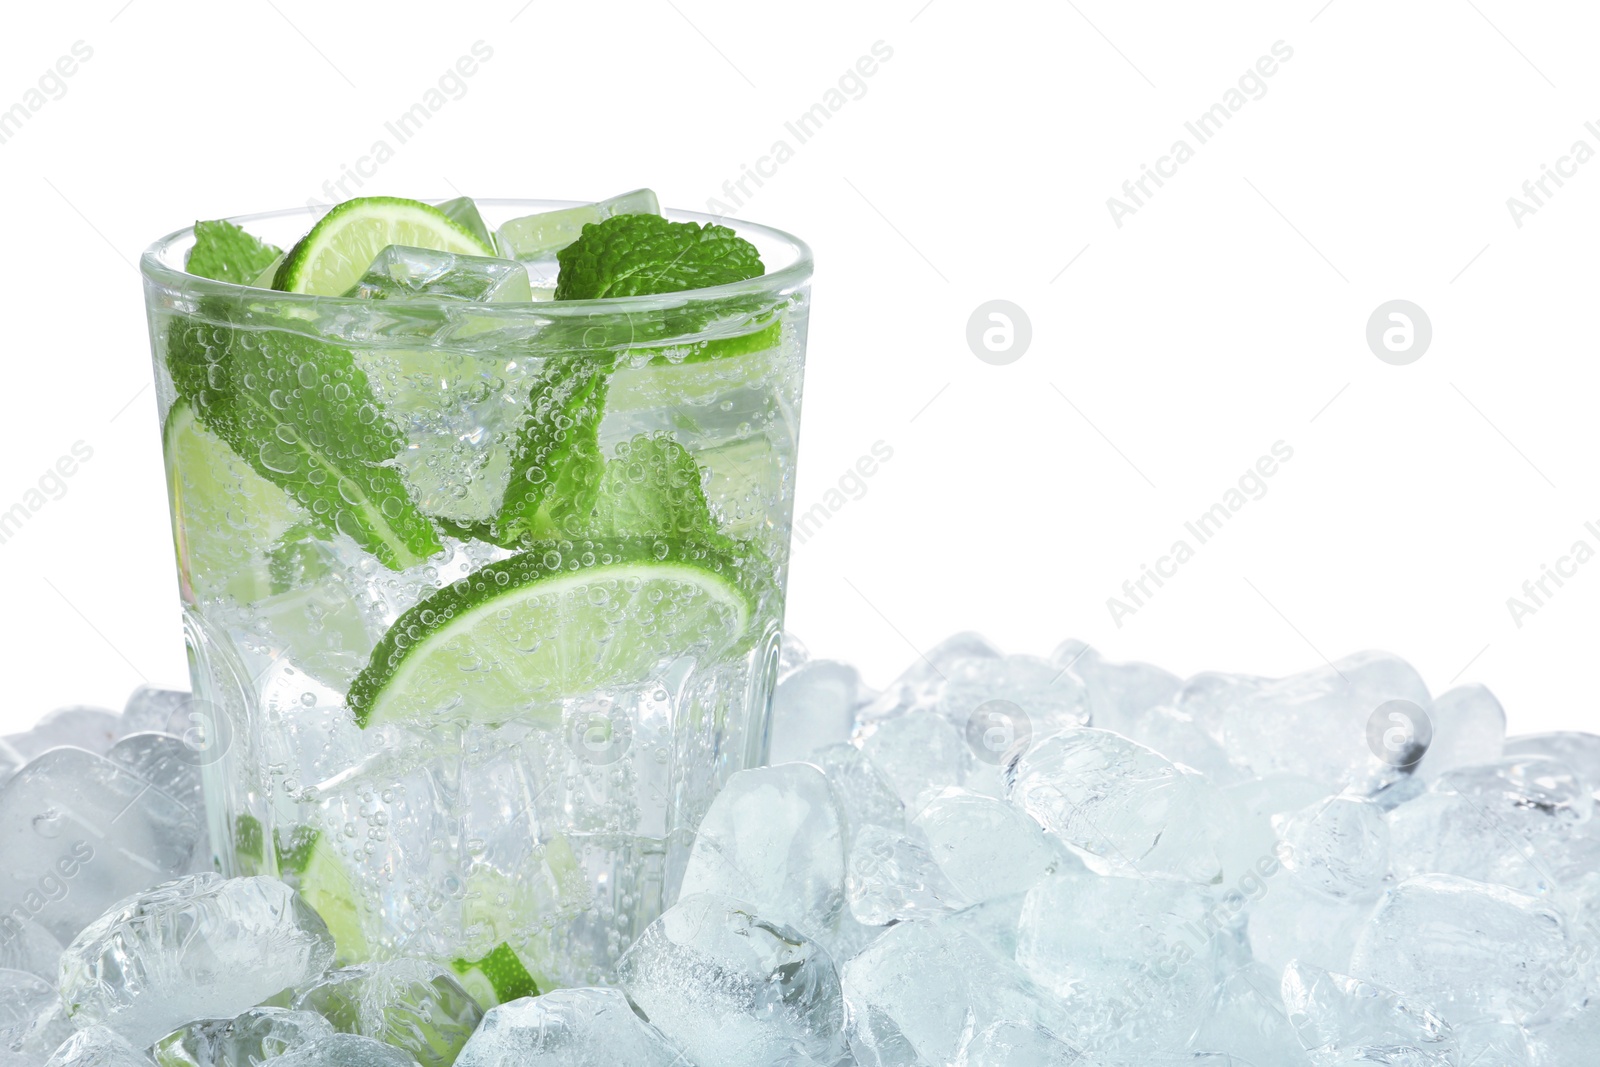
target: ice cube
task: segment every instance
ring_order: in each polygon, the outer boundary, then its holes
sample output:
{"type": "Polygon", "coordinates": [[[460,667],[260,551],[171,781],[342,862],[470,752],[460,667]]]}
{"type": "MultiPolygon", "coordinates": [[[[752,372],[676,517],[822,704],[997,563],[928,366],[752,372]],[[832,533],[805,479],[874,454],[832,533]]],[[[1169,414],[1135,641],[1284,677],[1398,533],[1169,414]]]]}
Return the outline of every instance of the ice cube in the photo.
{"type": "Polygon", "coordinates": [[[495,303],[532,301],[532,292],[527,269],[516,261],[459,254],[414,247],[391,245],[380,252],[365,274],[345,295],[366,300],[403,300],[416,297],[495,303]]]}
{"type": "Polygon", "coordinates": [[[1275,776],[1235,783],[1220,790],[1226,809],[1222,819],[1229,830],[1219,838],[1218,845],[1224,864],[1226,882],[1236,882],[1246,871],[1253,870],[1263,877],[1271,877],[1280,851],[1277,818],[1320,802],[1328,795],[1325,786],[1311,780],[1288,776],[1275,776]]]}
{"type": "Polygon", "coordinates": [[[436,204],[437,209],[475,237],[487,248],[493,249],[495,245],[494,240],[474,200],[469,197],[463,196],[436,204]]]}
{"type": "Polygon", "coordinates": [[[1020,920],[1016,960],[1034,979],[1060,996],[1074,1024],[1069,1034],[1088,1051],[1129,1051],[1141,1048],[1182,1048],[1196,1034],[1210,1009],[1216,985],[1219,957],[1230,919],[1203,889],[1178,880],[1108,877],[1082,870],[1068,870],[1029,891],[1020,920]]]}
{"type": "Polygon", "coordinates": [[[884,777],[913,816],[928,799],[950,786],[968,784],[977,762],[962,733],[939,715],[913,710],[897,717],[876,722],[862,743],[862,751],[884,777]]]}
{"type": "Polygon", "coordinates": [[[814,660],[797,667],[778,683],[773,697],[771,763],[810,759],[815,751],[831,744],[848,741],[853,733],[857,712],[872,696],[854,667],[831,660],[814,660]]]}
{"type": "Polygon", "coordinates": [[[67,1017],[63,1005],[54,985],[31,973],[13,970],[0,970],[0,1048],[27,1057],[36,1063],[42,1061],[73,1033],[74,1027],[67,1017]]]}
{"type": "Polygon", "coordinates": [[[159,879],[186,871],[201,827],[193,813],[128,770],[102,757],[74,748],[59,748],[37,757],[0,790],[0,853],[6,857],[6,870],[0,873],[0,913],[30,917],[64,943],[113,903],[159,879]]]}
{"type": "Polygon", "coordinates": [[[134,690],[128,699],[121,716],[120,735],[125,736],[137,733],[163,732],[180,734],[189,724],[185,713],[194,701],[190,692],[145,685],[134,690]]]}
{"type": "Polygon", "coordinates": [[[168,796],[181,803],[196,815],[197,821],[203,818],[205,809],[200,766],[201,753],[181,739],[169,733],[132,733],[119,740],[106,754],[108,759],[125,767],[168,796]]]}
{"type": "Polygon", "coordinates": [[[273,1067],[415,1067],[415,1061],[402,1050],[373,1039],[353,1034],[337,1033],[297,1048],[270,1061],[273,1067]]]}
{"type": "Polygon", "coordinates": [[[884,926],[894,922],[951,912],[969,903],[945,878],[923,834],[917,830],[897,832],[877,826],[866,826],[857,837],[850,851],[847,883],[850,911],[856,921],[869,926],[884,926]]]}
{"type": "Polygon", "coordinates": [[[931,649],[916,661],[862,712],[863,718],[870,721],[896,717],[913,710],[931,710],[936,706],[950,672],[977,660],[1000,659],[1004,654],[979,634],[964,632],[952,636],[931,649]]]}
{"type": "Polygon", "coordinates": [[[1260,776],[1276,773],[1300,775],[1328,783],[1331,790],[1348,782],[1365,779],[1380,769],[1399,774],[1380,760],[1369,742],[1369,722],[1390,701],[1405,701],[1427,714],[1432,705],[1427,688],[1416,671],[1403,660],[1385,653],[1369,652],[1348,656],[1329,665],[1277,680],[1205,675],[1189,680],[1179,697],[1178,707],[1203,725],[1214,721],[1232,761],[1260,776]]]}
{"type": "Polygon", "coordinates": [[[27,759],[14,749],[7,741],[0,739],[0,786],[11,779],[26,764],[27,759]]]}
{"type": "Polygon", "coordinates": [[[1177,676],[1159,668],[1140,662],[1116,663],[1105,661],[1099,653],[1081,641],[1068,640],[1056,648],[1049,659],[1060,668],[1068,669],[1084,683],[1091,718],[1088,724],[1132,736],[1129,727],[1151,709],[1167,704],[1174,700],[1183,683],[1177,676]]]}
{"type": "Polygon", "coordinates": [[[1116,731],[1159,753],[1171,761],[1198,770],[1212,783],[1220,785],[1234,784],[1248,778],[1248,773],[1233,765],[1223,747],[1206,732],[1188,713],[1172,707],[1158,706],[1144,711],[1116,731]]]}
{"type": "Polygon", "coordinates": [[[999,1024],[1041,1028],[1056,1036],[1068,1033],[1068,1017],[1061,1005],[1012,961],[992,955],[980,941],[943,923],[918,920],[896,924],[844,967],[842,981],[847,1004],[850,1047],[859,1063],[878,1067],[955,1064],[964,1041],[999,1024]]]}
{"type": "Polygon", "coordinates": [[[1587,781],[1593,790],[1600,792],[1600,735],[1581,732],[1554,732],[1543,734],[1517,736],[1506,741],[1503,751],[1504,758],[1536,756],[1552,759],[1567,765],[1587,781]]]}
{"type": "Polygon", "coordinates": [[[1079,1051],[1042,1026],[1003,1021],[994,1023],[968,1036],[964,1034],[953,1067],[1067,1067],[1080,1061],[1079,1051]]]}
{"type": "Polygon", "coordinates": [[[143,1047],[186,1023],[201,1018],[233,1017],[277,993],[315,978],[333,961],[334,943],[321,919],[284,883],[265,877],[227,879],[210,873],[185,876],[127,898],[83,930],[62,955],[61,993],[78,1025],[107,1025],[143,1047]]]}
{"type": "Polygon", "coordinates": [[[1281,829],[1282,847],[1277,853],[1285,868],[1304,883],[1334,898],[1355,898],[1375,892],[1388,871],[1389,827],[1379,806],[1360,797],[1334,796],[1285,817],[1281,829]]]}
{"type": "Polygon", "coordinates": [[[906,825],[905,807],[882,774],[860,750],[851,744],[836,744],[813,753],[812,761],[824,770],[839,805],[848,844],[852,843],[859,832],[868,825],[876,825],[899,833],[906,825]]]}
{"type": "Polygon", "coordinates": [[[1227,1052],[1245,1063],[1289,1067],[1307,1062],[1297,1033],[1289,1021],[1280,990],[1280,972],[1257,962],[1249,962],[1232,974],[1221,984],[1215,1008],[1208,1015],[1195,1042],[1197,1048],[1227,1052]]]}
{"type": "Polygon", "coordinates": [[[715,894],[752,904],[763,918],[793,926],[814,939],[826,935],[845,906],[845,845],[839,810],[825,773],[809,763],[792,763],[737,772],[728,781],[703,818],[682,880],[681,895],[715,894]]]}
{"type": "Polygon", "coordinates": [[[648,927],[617,964],[617,982],[645,1017],[698,1067],[747,1067],[798,1052],[828,1065],[843,1053],[843,1008],[838,977],[827,952],[793,928],[760,918],[751,908],[725,898],[705,895],[684,898],[648,927]]]}
{"type": "Polygon", "coordinates": [[[575,988],[558,990],[491,1008],[458,1059],[457,1067],[680,1067],[687,1063],[656,1029],[636,1016],[623,993],[615,989],[575,988]]]}
{"type": "MultiPolygon", "coordinates": [[[[1600,1047],[1600,998],[1590,997],[1584,1004],[1535,1029],[1528,1042],[1530,1058],[1511,1062],[1515,1067],[1588,1067],[1594,1063],[1596,1049],[1600,1047]]],[[[1490,1062],[1486,1055],[1484,1064],[1468,1062],[1469,1067],[1502,1067],[1499,1062],[1490,1062]]]]}
{"type": "Polygon", "coordinates": [[[1432,738],[1427,751],[1417,768],[1417,774],[1430,782],[1449,770],[1494,761],[1501,757],[1506,735],[1506,717],[1502,705],[1487,688],[1481,685],[1469,684],[1452,689],[1434,698],[1430,713],[1432,738]]]}
{"type": "Polygon", "coordinates": [[[1416,1067],[1458,1067],[1459,1048],[1450,1025],[1428,1008],[1394,992],[1351,977],[1293,963],[1286,968],[1282,980],[1282,997],[1302,1044],[1319,1067],[1334,1067],[1355,1063],[1403,1064],[1416,1067]]]}
{"type": "Polygon", "coordinates": [[[1356,940],[1348,972],[1358,979],[1409,995],[1448,1018],[1469,1021],[1479,1017],[1521,1021],[1558,1004],[1569,992],[1566,981],[1577,945],[1565,918],[1537,897],[1508,888],[1445,875],[1426,875],[1410,879],[1387,891],[1356,940]]]}
{"type": "Polygon", "coordinates": [[[26,760],[32,760],[50,749],[62,746],[71,746],[102,755],[115,743],[120,734],[121,720],[115,712],[95,707],[77,706],[57,709],[44,717],[28,732],[8,736],[4,740],[26,760]]]}
{"type": "Polygon", "coordinates": [[[1027,745],[1030,741],[1067,727],[1088,724],[1091,715],[1089,699],[1082,681],[1069,670],[1048,661],[1025,655],[1009,655],[997,658],[973,657],[948,664],[935,709],[964,731],[970,742],[983,738],[990,725],[983,712],[995,701],[1015,705],[1021,712],[1009,710],[1005,744],[980,745],[977,754],[988,762],[998,764],[1012,745],[1027,745]]]}
{"type": "Polygon", "coordinates": [[[103,1026],[91,1026],[77,1031],[64,1041],[45,1062],[45,1067],[155,1067],[146,1054],[115,1032],[103,1026]]]}
{"type": "Polygon", "coordinates": [[[1093,869],[1107,874],[1173,876],[1208,884],[1220,877],[1220,866],[1211,838],[1212,822],[1221,806],[1221,797],[1197,774],[1181,770],[1158,753],[1112,732],[1091,728],[1073,728],[1047,738],[1011,762],[1006,770],[1010,801],[1071,847],[1093,869]]]}
{"type": "Polygon", "coordinates": [[[279,1007],[256,1007],[232,1019],[205,1020],[189,1024],[160,1040],[152,1049],[154,1057],[162,1067],[257,1067],[266,1061],[335,1034],[334,1026],[318,1014],[279,1007]]]}
{"type": "Polygon", "coordinates": [[[1057,869],[1060,858],[1036,822],[1002,800],[952,789],[930,801],[911,823],[926,838],[933,860],[960,896],[973,904],[999,896],[1025,892],[1057,869]]]}
{"type": "Polygon", "coordinates": [[[40,924],[26,915],[14,912],[0,917],[0,968],[29,972],[53,984],[59,979],[59,962],[62,949],[61,942],[40,924]]]}
{"type": "Polygon", "coordinates": [[[1428,792],[1390,812],[1395,871],[1403,877],[1423,873],[1445,873],[1542,892],[1562,877],[1580,872],[1565,870],[1562,846],[1591,822],[1595,803],[1587,783],[1563,763],[1544,756],[1510,756],[1484,765],[1457,768],[1443,773],[1428,792]]]}
{"type": "Polygon", "coordinates": [[[566,208],[519,217],[504,223],[497,232],[499,248],[502,254],[521,260],[540,260],[551,256],[579,238],[585,224],[598,223],[618,214],[661,214],[656,194],[649,189],[638,189],[595,203],[566,208]]]}
{"type": "Polygon", "coordinates": [[[360,964],[330,972],[296,998],[295,1009],[314,1012],[330,1021],[339,1031],[373,1038],[406,1051],[423,1067],[450,1067],[483,1017],[483,1010],[452,975],[436,964],[411,958],[360,964]]]}
{"type": "Polygon", "coordinates": [[[1371,899],[1333,898],[1282,871],[1264,881],[1263,893],[1248,912],[1248,941],[1253,957],[1278,972],[1295,959],[1331,971],[1347,971],[1354,943],[1372,909],[1371,899]]]}
{"type": "MultiPolygon", "coordinates": [[[[1460,1053],[1460,1063],[1465,1067],[1528,1067],[1531,1063],[1550,1067],[1567,1062],[1582,1063],[1582,1059],[1539,1058],[1529,1044],[1527,1031],[1516,1023],[1493,1021],[1483,1021],[1453,1027],[1460,1053]]],[[[1555,1030],[1554,1026],[1540,1026],[1540,1034],[1548,1034],[1555,1030]]],[[[1595,1047],[1593,1042],[1600,1034],[1596,1034],[1591,1039],[1587,1050],[1595,1047]]]]}

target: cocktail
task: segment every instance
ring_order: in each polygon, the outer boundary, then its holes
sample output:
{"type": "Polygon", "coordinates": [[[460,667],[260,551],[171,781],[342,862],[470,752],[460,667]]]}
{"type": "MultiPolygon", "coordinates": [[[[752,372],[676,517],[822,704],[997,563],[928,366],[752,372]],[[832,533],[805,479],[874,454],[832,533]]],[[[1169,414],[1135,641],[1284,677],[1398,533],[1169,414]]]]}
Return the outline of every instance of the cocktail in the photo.
{"type": "Polygon", "coordinates": [[[660,210],[643,190],[596,204],[364,198],[315,216],[301,210],[197,225],[158,242],[142,258],[184,610],[216,864],[227,874],[274,873],[293,883],[329,923],[344,959],[421,955],[448,964],[487,1001],[598,978],[673,893],[698,819],[729,774],[764,761],[788,556],[810,267],[806,246],[773,229],[660,210]]]}

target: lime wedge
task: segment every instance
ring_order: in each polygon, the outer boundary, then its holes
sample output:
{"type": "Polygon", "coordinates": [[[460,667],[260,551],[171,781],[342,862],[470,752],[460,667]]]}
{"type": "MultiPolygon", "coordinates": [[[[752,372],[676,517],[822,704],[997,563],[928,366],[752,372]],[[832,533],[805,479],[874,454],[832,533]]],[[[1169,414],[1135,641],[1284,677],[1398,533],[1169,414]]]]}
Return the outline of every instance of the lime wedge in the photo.
{"type": "Polygon", "coordinates": [[[764,388],[764,384],[785,370],[781,323],[773,322],[749,333],[673,346],[631,346],[622,364],[612,375],[606,408],[617,412],[656,408],[681,408],[689,411],[740,388],[764,388]]]}
{"type": "Polygon", "coordinates": [[[603,544],[538,543],[524,553],[485,567],[426,598],[399,618],[380,640],[369,663],[349,688],[347,703],[361,727],[389,721],[429,723],[443,719],[495,723],[517,718],[557,718],[561,698],[643,681],[660,660],[695,650],[716,656],[732,647],[747,631],[753,604],[736,583],[738,565],[731,555],[689,542],[637,540],[603,544]]]}
{"type": "Polygon", "coordinates": [[[342,295],[350,290],[387,246],[400,245],[468,255],[492,257],[495,252],[442,210],[419,201],[390,197],[369,197],[350,200],[333,207],[287,255],[273,283],[277,290],[322,295],[342,295]]]}
{"type": "Polygon", "coordinates": [[[322,918],[335,940],[337,963],[346,964],[364,960],[370,955],[359,891],[323,833],[308,831],[296,840],[292,848],[279,853],[280,876],[296,887],[300,895],[322,918]]]}
{"type": "Polygon", "coordinates": [[[270,584],[265,553],[289,528],[307,516],[284,490],[261,477],[225,443],[200,422],[189,403],[180,401],[170,410],[164,429],[164,448],[181,584],[191,599],[225,595],[246,603],[268,594],[270,584]]]}

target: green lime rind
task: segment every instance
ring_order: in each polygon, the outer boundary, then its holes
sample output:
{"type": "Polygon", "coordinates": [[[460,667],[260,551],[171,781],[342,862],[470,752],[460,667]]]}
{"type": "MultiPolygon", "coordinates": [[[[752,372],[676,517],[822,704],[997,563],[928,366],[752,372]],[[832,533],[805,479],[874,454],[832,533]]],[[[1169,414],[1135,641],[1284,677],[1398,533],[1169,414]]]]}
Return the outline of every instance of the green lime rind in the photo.
{"type": "Polygon", "coordinates": [[[744,356],[778,347],[782,336],[782,323],[775,319],[750,332],[728,337],[720,337],[678,344],[636,346],[628,351],[628,357],[647,356],[651,365],[678,365],[744,356]]]}
{"type": "Polygon", "coordinates": [[[390,721],[426,723],[457,719],[489,723],[532,717],[552,719],[560,713],[560,699],[645,680],[662,659],[698,648],[717,656],[745,638],[755,604],[741,585],[745,564],[733,553],[697,542],[643,538],[601,542],[548,541],[481,569],[432,594],[401,616],[379,641],[368,664],[350,685],[346,702],[359,727],[390,721]]]}
{"type": "MultiPolygon", "coordinates": [[[[459,958],[452,961],[451,968],[462,980],[464,987],[473,977],[480,977],[486,983],[495,1005],[541,994],[538,985],[509,943],[503,942],[485,956],[475,962],[459,958]]],[[[479,995],[478,1000],[488,1002],[488,997],[479,995]]]]}
{"type": "Polygon", "coordinates": [[[757,248],[726,226],[673,221],[651,214],[621,214],[584,226],[579,238],[556,254],[559,267],[555,296],[556,300],[587,300],[671,293],[707,288],[758,277],[765,271],[757,248]]]}
{"type": "Polygon", "coordinates": [[[437,207],[415,200],[393,197],[366,197],[349,200],[335,206],[288,252],[275,277],[273,288],[282,291],[331,296],[343,295],[360,280],[379,253],[392,244],[470,255],[495,256],[494,250],[462,224],[437,207]]]}
{"type": "Polygon", "coordinates": [[[399,471],[391,463],[407,445],[398,428],[384,414],[364,373],[349,350],[281,328],[245,329],[230,325],[231,317],[250,313],[225,301],[204,301],[195,315],[174,320],[168,335],[166,362],[178,395],[189,402],[201,422],[259,475],[284,490],[302,506],[320,535],[327,539],[345,533],[394,571],[415,566],[443,549],[435,525],[413,503],[399,471]]]}

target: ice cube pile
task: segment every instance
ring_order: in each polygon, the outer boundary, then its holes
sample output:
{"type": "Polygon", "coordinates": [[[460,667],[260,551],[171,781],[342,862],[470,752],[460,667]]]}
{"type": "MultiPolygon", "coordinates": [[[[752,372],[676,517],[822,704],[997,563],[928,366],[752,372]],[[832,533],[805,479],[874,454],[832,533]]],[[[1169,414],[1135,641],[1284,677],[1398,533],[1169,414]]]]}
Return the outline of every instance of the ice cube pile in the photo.
{"type": "Polygon", "coordinates": [[[969,634],[932,649],[886,691],[873,692],[847,664],[809,659],[797,641],[786,641],[775,703],[773,765],[734,775],[703,821],[673,906],[622,955],[608,988],[556,990],[499,1005],[479,1004],[446,968],[409,958],[333,968],[334,942],[321,918],[281,882],[211,874],[199,775],[216,739],[184,693],[142,688],[123,713],[68,708],[0,744],[0,1067],[523,1067],[1346,1067],[1589,1067],[1600,1060],[1600,735],[1563,733],[1508,738],[1501,705],[1478,685],[1434,695],[1402,659],[1368,652],[1280,680],[1208,673],[1185,680],[1148,665],[1110,663],[1077,641],[1044,658],[1007,655],[969,634]]]}

